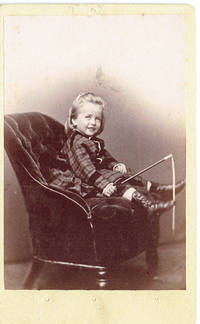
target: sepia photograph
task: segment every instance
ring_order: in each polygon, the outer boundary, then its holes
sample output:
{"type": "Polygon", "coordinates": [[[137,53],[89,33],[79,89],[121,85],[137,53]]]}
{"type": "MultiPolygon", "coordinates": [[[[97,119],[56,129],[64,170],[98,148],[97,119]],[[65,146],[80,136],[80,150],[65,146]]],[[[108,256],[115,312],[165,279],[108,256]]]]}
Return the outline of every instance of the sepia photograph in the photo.
{"type": "Polygon", "coordinates": [[[102,290],[114,291],[186,290],[186,241],[187,237],[186,224],[186,167],[187,153],[186,146],[188,103],[189,92],[188,67],[191,57],[188,42],[191,36],[185,12],[190,11],[190,6],[182,11],[162,13],[145,10],[134,13],[134,6],[114,6],[111,11],[108,6],[68,5],[62,14],[16,14],[5,15],[3,20],[4,36],[4,257],[4,289],[9,290],[102,290]]]}

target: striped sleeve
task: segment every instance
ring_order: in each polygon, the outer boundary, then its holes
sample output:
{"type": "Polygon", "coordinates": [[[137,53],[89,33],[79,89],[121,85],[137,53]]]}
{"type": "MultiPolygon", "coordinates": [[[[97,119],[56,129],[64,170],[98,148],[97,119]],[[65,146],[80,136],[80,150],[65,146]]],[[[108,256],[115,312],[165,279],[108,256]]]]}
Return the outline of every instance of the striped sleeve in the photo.
{"type": "Polygon", "coordinates": [[[105,148],[104,150],[104,157],[103,162],[105,166],[105,167],[112,170],[115,165],[118,164],[118,161],[114,158],[113,157],[105,148]]]}

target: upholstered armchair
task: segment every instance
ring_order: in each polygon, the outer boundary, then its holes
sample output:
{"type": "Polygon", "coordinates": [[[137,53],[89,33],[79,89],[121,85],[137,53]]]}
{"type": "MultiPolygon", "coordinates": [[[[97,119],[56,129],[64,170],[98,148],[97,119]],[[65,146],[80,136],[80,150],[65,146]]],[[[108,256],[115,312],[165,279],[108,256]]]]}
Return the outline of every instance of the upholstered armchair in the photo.
{"type": "Polygon", "coordinates": [[[95,271],[97,287],[106,288],[106,274],[122,262],[130,259],[145,251],[148,269],[152,269],[158,263],[157,250],[159,231],[159,215],[149,218],[145,212],[127,201],[120,198],[90,198],[84,199],[78,194],[72,190],[63,190],[58,187],[50,185],[51,169],[63,171],[68,167],[58,156],[65,139],[64,126],[50,117],[38,112],[18,113],[5,116],[5,148],[20,185],[29,218],[29,226],[33,250],[32,261],[32,267],[24,284],[24,289],[31,289],[44,264],[52,263],[64,266],[89,268],[95,271]]]}

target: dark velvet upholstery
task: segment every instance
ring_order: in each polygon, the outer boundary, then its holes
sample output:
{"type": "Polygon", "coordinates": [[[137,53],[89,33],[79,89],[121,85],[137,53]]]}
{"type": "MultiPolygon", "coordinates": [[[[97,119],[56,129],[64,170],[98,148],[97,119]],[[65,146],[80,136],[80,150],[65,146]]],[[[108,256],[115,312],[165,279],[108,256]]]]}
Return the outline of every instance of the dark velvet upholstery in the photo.
{"type": "Polygon", "coordinates": [[[29,217],[30,232],[32,240],[34,259],[41,261],[50,261],[76,265],[89,266],[101,269],[106,269],[131,258],[146,250],[148,263],[152,263],[151,255],[155,258],[159,232],[159,215],[149,219],[145,213],[129,202],[118,198],[92,198],[84,199],[76,193],[70,190],[63,191],[56,187],[49,185],[51,177],[50,171],[52,167],[62,170],[66,170],[67,166],[59,156],[59,152],[65,140],[64,125],[41,113],[33,112],[31,113],[20,113],[5,116],[5,147],[20,184],[29,217]]]}

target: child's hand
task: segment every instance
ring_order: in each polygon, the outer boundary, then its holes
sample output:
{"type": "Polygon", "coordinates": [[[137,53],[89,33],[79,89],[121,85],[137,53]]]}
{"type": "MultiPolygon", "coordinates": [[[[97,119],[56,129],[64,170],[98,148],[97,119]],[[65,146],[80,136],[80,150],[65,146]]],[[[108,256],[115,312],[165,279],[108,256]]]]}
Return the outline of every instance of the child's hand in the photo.
{"type": "Polygon", "coordinates": [[[102,194],[103,192],[103,196],[104,195],[108,197],[109,197],[116,191],[116,187],[113,183],[109,183],[103,190],[102,194]]]}
{"type": "Polygon", "coordinates": [[[113,168],[114,171],[117,171],[123,174],[126,174],[127,173],[127,169],[125,165],[126,164],[120,163],[116,164],[113,168]]]}

